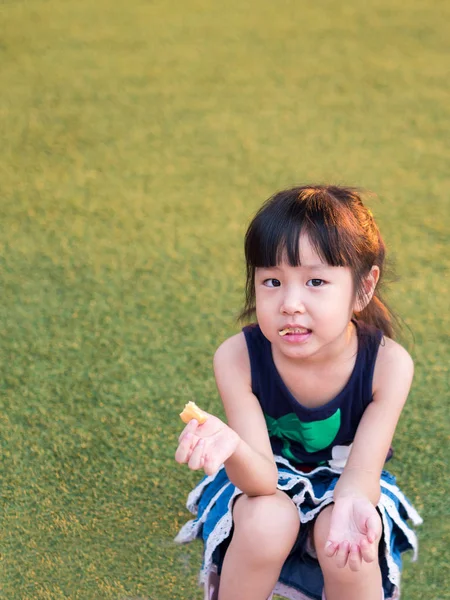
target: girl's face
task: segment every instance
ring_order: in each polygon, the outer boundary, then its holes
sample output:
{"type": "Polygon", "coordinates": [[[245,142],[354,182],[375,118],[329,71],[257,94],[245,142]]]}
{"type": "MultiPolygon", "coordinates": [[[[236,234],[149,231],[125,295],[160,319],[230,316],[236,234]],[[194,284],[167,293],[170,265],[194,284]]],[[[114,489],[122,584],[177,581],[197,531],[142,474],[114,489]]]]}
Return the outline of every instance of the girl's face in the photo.
{"type": "Polygon", "coordinates": [[[324,354],[340,346],[339,342],[345,340],[355,305],[355,297],[352,273],[350,267],[333,267],[324,262],[315,251],[306,235],[300,235],[300,250],[301,266],[291,266],[285,261],[275,267],[264,268],[257,267],[255,273],[256,313],[259,325],[266,338],[284,355],[290,358],[302,359],[324,354]]]}

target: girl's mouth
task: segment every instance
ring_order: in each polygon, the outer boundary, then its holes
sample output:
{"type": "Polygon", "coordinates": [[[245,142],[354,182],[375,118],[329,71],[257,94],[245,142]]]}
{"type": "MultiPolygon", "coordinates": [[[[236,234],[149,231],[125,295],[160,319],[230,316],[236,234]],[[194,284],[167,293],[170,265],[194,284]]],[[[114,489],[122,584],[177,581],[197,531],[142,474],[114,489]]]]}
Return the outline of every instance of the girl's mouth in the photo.
{"type": "Polygon", "coordinates": [[[306,342],[309,338],[313,330],[301,327],[287,327],[278,331],[280,338],[281,336],[286,343],[291,343],[295,344],[302,343],[306,342]]]}
{"type": "Polygon", "coordinates": [[[311,330],[305,328],[299,327],[289,327],[279,331],[279,336],[283,337],[287,335],[293,335],[297,334],[298,335],[307,334],[311,332],[311,330]]]}

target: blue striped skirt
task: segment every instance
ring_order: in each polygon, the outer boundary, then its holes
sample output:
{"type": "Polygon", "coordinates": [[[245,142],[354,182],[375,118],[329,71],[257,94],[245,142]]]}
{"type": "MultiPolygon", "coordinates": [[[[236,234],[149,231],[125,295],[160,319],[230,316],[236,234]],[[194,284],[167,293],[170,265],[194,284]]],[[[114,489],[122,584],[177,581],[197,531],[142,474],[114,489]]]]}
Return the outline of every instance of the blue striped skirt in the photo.
{"type": "MultiPolygon", "coordinates": [[[[333,501],[333,490],[343,470],[321,465],[310,472],[303,472],[293,467],[284,457],[275,456],[279,474],[278,489],[287,493],[298,509],[301,523],[306,526],[301,527],[299,537],[284,565],[273,592],[290,600],[320,600],[322,596],[323,578],[319,564],[310,547],[309,538],[310,527],[315,517],[322,509],[333,501]]],[[[186,543],[196,539],[203,539],[204,547],[203,562],[199,580],[202,584],[211,570],[220,571],[224,555],[231,537],[233,525],[232,514],[233,503],[242,492],[229,481],[224,466],[214,475],[205,477],[188,496],[187,508],[195,517],[184,525],[175,539],[179,543],[186,543]]],[[[383,534],[379,549],[379,560],[386,600],[393,600],[400,597],[401,554],[409,549],[413,551],[413,561],[417,556],[417,538],[409,523],[417,526],[423,521],[397,486],[395,476],[384,470],[381,477],[381,496],[377,507],[383,523],[383,534]]]]}

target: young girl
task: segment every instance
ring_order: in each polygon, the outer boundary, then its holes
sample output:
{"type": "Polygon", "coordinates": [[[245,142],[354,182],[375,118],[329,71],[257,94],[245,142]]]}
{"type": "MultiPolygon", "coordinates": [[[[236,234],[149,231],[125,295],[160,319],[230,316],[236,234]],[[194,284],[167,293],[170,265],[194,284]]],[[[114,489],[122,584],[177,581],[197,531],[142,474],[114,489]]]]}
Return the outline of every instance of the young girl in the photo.
{"type": "Polygon", "coordinates": [[[256,315],[257,321],[223,343],[214,356],[215,377],[227,418],[227,425],[211,414],[203,425],[192,419],[180,436],[176,459],[194,469],[203,469],[207,475],[189,496],[188,507],[197,517],[182,528],[176,540],[182,542],[203,538],[204,556],[201,580],[205,582],[205,600],[266,600],[273,592],[291,600],[375,600],[399,598],[401,553],[409,549],[417,550],[416,538],[407,521],[418,524],[422,521],[383,466],[391,453],[390,444],[413,378],[413,362],[405,349],[393,340],[391,317],[378,292],[384,268],[385,246],[373,218],[356,190],[332,186],[308,186],[281,191],[268,200],[255,216],[246,233],[247,286],[244,319],[256,315]]]}

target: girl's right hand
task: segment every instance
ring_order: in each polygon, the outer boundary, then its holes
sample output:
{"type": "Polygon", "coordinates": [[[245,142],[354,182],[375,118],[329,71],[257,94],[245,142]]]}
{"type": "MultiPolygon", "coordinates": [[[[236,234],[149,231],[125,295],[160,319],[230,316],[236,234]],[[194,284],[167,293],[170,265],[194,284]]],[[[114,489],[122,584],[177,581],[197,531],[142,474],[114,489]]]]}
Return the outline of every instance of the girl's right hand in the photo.
{"type": "Polygon", "coordinates": [[[235,453],[240,441],[240,437],[234,430],[213,415],[209,415],[206,421],[201,426],[195,418],[188,423],[179,438],[179,443],[175,455],[176,461],[182,464],[186,463],[191,469],[196,470],[203,469],[207,475],[211,475],[215,474],[223,463],[235,453]]]}

